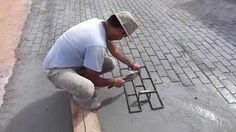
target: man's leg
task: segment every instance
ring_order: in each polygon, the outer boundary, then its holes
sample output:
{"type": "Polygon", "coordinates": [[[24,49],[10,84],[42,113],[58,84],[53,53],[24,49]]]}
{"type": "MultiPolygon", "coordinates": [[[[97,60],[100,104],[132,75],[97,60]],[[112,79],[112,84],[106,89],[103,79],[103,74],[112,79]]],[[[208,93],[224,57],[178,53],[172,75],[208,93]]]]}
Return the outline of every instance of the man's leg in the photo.
{"type": "Polygon", "coordinates": [[[99,107],[100,105],[100,103],[95,96],[95,92],[94,85],[91,81],[83,77],[78,74],[72,69],[54,69],[56,70],[51,70],[48,75],[49,80],[58,88],[65,90],[72,94],[75,101],[76,101],[82,106],[88,109],[95,109],[99,107]]]}

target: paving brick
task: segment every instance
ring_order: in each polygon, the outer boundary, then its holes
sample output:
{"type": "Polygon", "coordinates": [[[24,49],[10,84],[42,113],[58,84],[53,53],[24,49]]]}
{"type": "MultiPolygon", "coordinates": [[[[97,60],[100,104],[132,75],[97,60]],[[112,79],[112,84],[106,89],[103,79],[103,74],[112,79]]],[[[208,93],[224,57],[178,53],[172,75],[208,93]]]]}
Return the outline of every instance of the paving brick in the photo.
{"type": "Polygon", "coordinates": [[[222,88],[218,89],[218,90],[224,98],[228,103],[236,103],[236,98],[225,88],[222,88]]]}
{"type": "Polygon", "coordinates": [[[227,80],[221,80],[221,81],[226,88],[233,94],[235,94],[236,92],[236,87],[231,81],[227,80]]]}
{"type": "Polygon", "coordinates": [[[231,65],[230,61],[227,60],[223,57],[217,57],[220,62],[225,66],[231,66],[232,64],[231,65]]]}
{"type": "Polygon", "coordinates": [[[161,50],[158,45],[159,45],[158,43],[150,43],[152,49],[155,51],[159,51],[161,50]],[[157,45],[158,44],[158,45],[157,45]]]}
{"type": "Polygon", "coordinates": [[[210,83],[211,83],[205,75],[201,72],[196,72],[196,74],[201,81],[201,82],[205,84],[210,83]]]}
{"type": "Polygon", "coordinates": [[[31,52],[38,52],[40,48],[40,44],[33,44],[31,48],[31,52]]]}
{"type": "Polygon", "coordinates": [[[230,63],[234,66],[236,67],[236,60],[234,59],[235,60],[230,60],[230,63]]]}
{"type": "Polygon", "coordinates": [[[215,62],[216,67],[218,67],[218,69],[224,73],[230,72],[229,71],[221,62],[217,62],[216,64],[215,62]]]}
{"type": "Polygon", "coordinates": [[[144,45],[138,45],[136,46],[139,52],[146,52],[143,46],[144,45]]]}
{"type": "Polygon", "coordinates": [[[225,86],[217,79],[219,78],[217,78],[213,75],[212,75],[208,76],[208,77],[212,83],[216,88],[221,88],[225,86]]]}
{"type": "MultiPolygon", "coordinates": [[[[201,45],[199,46],[198,47],[203,54],[209,53],[208,48],[204,47],[206,46],[201,45]]],[[[210,46],[209,48],[211,48],[210,46]]]]}
{"type": "Polygon", "coordinates": [[[213,49],[209,49],[209,50],[212,54],[213,55],[218,58],[219,57],[221,57],[221,55],[217,50],[212,48],[213,49]]]}
{"type": "Polygon", "coordinates": [[[180,57],[181,57],[181,56],[176,49],[171,49],[171,52],[172,54],[175,58],[180,57]]]}
{"type": "Polygon", "coordinates": [[[147,70],[145,68],[141,68],[140,76],[142,79],[146,79],[150,78],[150,77],[147,70]]]}
{"type": "Polygon", "coordinates": [[[162,82],[162,81],[156,72],[151,72],[149,73],[151,78],[153,82],[153,83],[157,84],[161,84],[162,82]]]}
{"type": "Polygon", "coordinates": [[[165,44],[169,50],[174,49],[175,48],[172,43],[168,42],[165,42],[165,44]]]}
{"type": "Polygon", "coordinates": [[[216,69],[211,72],[220,80],[222,80],[227,79],[227,78],[224,73],[219,70],[220,69],[216,69]]]}
{"type": "Polygon", "coordinates": [[[210,61],[213,62],[218,62],[219,60],[214,56],[210,53],[206,53],[208,54],[205,54],[210,61]]]}
{"type": "Polygon", "coordinates": [[[167,73],[169,77],[172,82],[176,82],[180,81],[179,77],[177,75],[174,71],[175,70],[167,70],[167,73]]]}
{"type": "Polygon", "coordinates": [[[152,72],[156,71],[154,66],[152,62],[148,61],[149,62],[144,62],[145,65],[148,71],[148,72],[152,72]]]}
{"type": "Polygon", "coordinates": [[[173,54],[165,54],[165,55],[167,59],[170,64],[175,63],[177,63],[175,59],[172,55],[173,54]]]}
{"type": "Polygon", "coordinates": [[[199,50],[196,50],[195,52],[199,58],[203,59],[207,57],[199,50]]]}
{"type": "Polygon", "coordinates": [[[212,69],[210,68],[214,69],[216,67],[214,63],[209,59],[201,59],[204,64],[209,68],[212,69]]]}
{"type": "Polygon", "coordinates": [[[165,84],[170,84],[171,82],[170,78],[168,77],[161,77],[161,79],[164,85],[165,84]]]}
{"type": "Polygon", "coordinates": [[[221,51],[220,54],[226,58],[228,60],[233,59],[231,55],[230,55],[226,52],[225,51],[221,51]]]}
{"type": "Polygon", "coordinates": [[[150,61],[150,59],[147,53],[140,53],[143,60],[144,61],[150,61]]]}
{"type": "Polygon", "coordinates": [[[155,66],[157,72],[160,77],[168,76],[167,75],[167,74],[165,70],[162,65],[158,66],[155,66]]]}
{"type": "Polygon", "coordinates": [[[200,70],[196,64],[192,61],[188,61],[187,63],[191,68],[194,72],[200,71],[200,70]]]}
{"type": "Polygon", "coordinates": [[[190,80],[186,75],[187,74],[178,74],[178,76],[179,76],[181,81],[184,86],[193,86],[192,82],[190,80]]]}
{"type": "Polygon", "coordinates": [[[195,46],[194,43],[188,43],[188,44],[191,49],[191,50],[196,51],[194,50],[198,50],[198,47],[195,46]]]}
{"type": "Polygon", "coordinates": [[[154,55],[155,55],[155,53],[152,48],[145,48],[147,53],[149,56],[154,55]]]}
{"type": "Polygon", "coordinates": [[[190,80],[192,81],[192,83],[196,86],[200,85],[204,85],[203,84],[200,80],[199,78],[194,78],[190,80]]]}
{"type": "MultiPolygon", "coordinates": [[[[142,41],[143,47],[147,48],[151,47],[149,43],[150,42],[144,41],[142,41]]],[[[149,37],[149,39],[150,39],[150,38],[149,37]]],[[[148,39],[147,38],[147,40],[148,40],[148,39]]]]}
{"type": "Polygon", "coordinates": [[[179,63],[172,63],[171,65],[176,73],[184,73],[182,69],[178,64],[179,63]]]}
{"type": "Polygon", "coordinates": [[[188,66],[186,62],[181,58],[176,58],[177,63],[182,67],[187,67],[188,66]]]}
{"type": "Polygon", "coordinates": [[[160,48],[164,54],[170,53],[170,50],[165,46],[160,46],[160,48]]]}
{"type": "Polygon", "coordinates": [[[207,65],[203,64],[201,64],[197,66],[201,69],[201,71],[207,76],[212,75],[212,71],[215,69],[208,68],[207,65]]]}
{"type": "Polygon", "coordinates": [[[234,54],[235,54],[234,51],[227,47],[226,46],[228,45],[220,47],[227,53],[231,55],[234,54]]]}
{"type": "Polygon", "coordinates": [[[190,79],[195,78],[197,77],[193,71],[192,71],[190,67],[184,67],[183,70],[185,73],[190,79]]]}
{"type": "Polygon", "coordinates": [[[169,70],[172,69],[172,68],[168,61],[166,60],[160,60],[162,65],[163,66],[165,70],[169,70]]]}
{"type": "Polygon", "coordinates": [[[150,56],[150,58],[153,64],[156,65],[161,65],[161,63],[157,57],[155,56],[150,56]]]}
{"type": "Polygon", "coordinates": [[[131,54],[132,52],[133,57],[138,58],[136,57],[140,57],[140,55],[137,49],[131,49],[131,54]]]}
{"type": "Polygon", "coordinates": [[[156,51],[156,54],[159,59],[166,59],[163,53],[161,52],[163,51],[156,51]]]}

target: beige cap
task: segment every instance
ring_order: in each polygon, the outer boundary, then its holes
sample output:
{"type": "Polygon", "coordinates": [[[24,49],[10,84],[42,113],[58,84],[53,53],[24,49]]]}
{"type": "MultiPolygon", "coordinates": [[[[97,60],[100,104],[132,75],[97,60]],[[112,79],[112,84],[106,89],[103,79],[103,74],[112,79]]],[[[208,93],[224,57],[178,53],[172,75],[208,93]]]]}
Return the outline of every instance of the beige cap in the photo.
{"type": "Polygon", "coordinates": [[[117,17],[123,28],[126,33],[131,40],[130,34],[131,35],[138,27],[138,26],[135,19],[134,18],[128,11],[119,11],[121,12],[114,13],[116,17],[117,17]]]}

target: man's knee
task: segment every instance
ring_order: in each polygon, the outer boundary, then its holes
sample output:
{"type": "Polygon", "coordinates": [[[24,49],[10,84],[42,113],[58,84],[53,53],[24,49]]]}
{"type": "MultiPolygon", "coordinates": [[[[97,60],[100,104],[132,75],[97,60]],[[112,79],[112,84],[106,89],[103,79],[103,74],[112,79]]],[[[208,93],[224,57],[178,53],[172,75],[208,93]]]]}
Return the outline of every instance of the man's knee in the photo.
{"type": "Polygon", "coordinates": [[[94,95],[95,91],[95,88],[93,83],[89,80],[86,81],[86,83],[85,81],[82,87],[83,88],[79,87],[77,88],[78,92],[78,96],[80,96],[82,98],[90,98],[94,95]]]}

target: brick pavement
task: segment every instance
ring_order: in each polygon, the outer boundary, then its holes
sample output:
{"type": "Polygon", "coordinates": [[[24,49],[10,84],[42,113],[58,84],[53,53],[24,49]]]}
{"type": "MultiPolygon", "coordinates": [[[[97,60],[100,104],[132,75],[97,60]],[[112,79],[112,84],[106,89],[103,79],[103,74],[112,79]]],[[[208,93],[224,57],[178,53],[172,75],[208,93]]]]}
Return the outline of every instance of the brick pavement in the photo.
{"type": "MultiPolygon", "coordinates": [[[[153,80],[156,84],[175,83],[181,82],[183,86],[206,85],[210,85],[221,94],[227,103],[236,103],[236,49],[235,45],[236,39],[236,18],[235,14],[230,13],[230,10],[236,11],[235,1],[220,1],[206,0],[201,2],[185,0],[169,0],[165,1],[159,0],[99,0],[95,1],[91,0],[70,0],[66,1],[62,0],[51,1],[45,0],[33,0],[32,3],[31,13],[29,14],[20,45],[19,50],[26,56],[32,56],[45,55],[57,38],[70,27],[80,22],[93,17],[106,18],[112,13],[110,9],[119,10],[129,10],[138,20],[139,29],[132,35],[134,42],[132,43],[128,40],[121,40],[121,47],[126,54],[142,65],[146,65],[148,68],[153,80]]],[[[114,76],[120,75],[120,70],[112,72],[114,76]]],[[[125,68],[125,66],[119,63],[119,68],[125,68]]]]}

